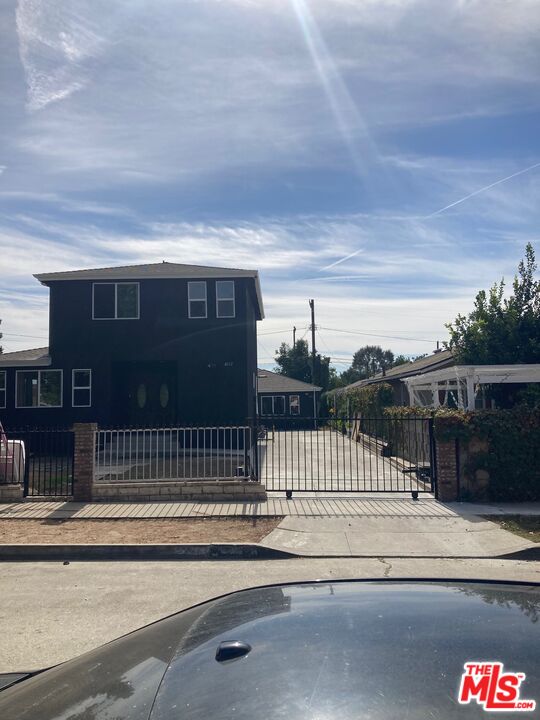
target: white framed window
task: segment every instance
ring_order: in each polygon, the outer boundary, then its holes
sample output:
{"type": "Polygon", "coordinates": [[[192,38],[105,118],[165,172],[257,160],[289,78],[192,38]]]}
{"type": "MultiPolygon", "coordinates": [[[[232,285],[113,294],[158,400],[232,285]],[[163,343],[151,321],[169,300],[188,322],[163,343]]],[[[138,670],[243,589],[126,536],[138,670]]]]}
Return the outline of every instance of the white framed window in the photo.
{"type": "Polygon", "coordinates": [[[216,318],[235,318],[235,285],[234,281],[216,281],[216,318]]]}
{"type": "Polygon", "coordinates": [[[72,369],[72,407],[91,407],[91,402],[92,378],[92,373],[91,369],[72,369]]]}
{"type": "Polygon", "coordinates": [[[92,319],[97,320],[112,320],[139,319],[140,315],[140,305],[139,298],[140,292],[139,283],[127,282],[97,282],[92,284],[92,319]]]}
{"type": "Polygon", "coordinates": [[[273,400],[272,396],[261,396],[261,415],[273,415],[273,404],[272,400],[273,400]]]}
{"type": "Polygon", "coordinates": [[[34,407],[45,408],[63,407],[63,370],[25,370],[16,372],[16,408],[30,408],[34,407]]]}
{"type": "Polygon", "coordinates": [[[191,319],[203,319],[207,318],[207,283],[204,281],[196,281],[192,282],[188,282],[188,317],[191,319]]]}
{"type": "Polygon", "coordinates": [[[261,396],[261,415],[285,415],[285,409],[286,405],[285,400],[285,396],[261,396]]]}
{"type": "Polygon", "coordinates": [[[6,371],[0,371],[0,408],[6,408],[6,371]]]}
{"type": "Polygon", "coordinates": [[[291,415],[300,415],[300,399],[299,395],[290,395],[289,398],[289,411],[291,415]]]}
{"type": "Polygon", "coordinates": [[[285,400],[285,396],[273,396],[273,403],[274,404],[273,411],[273,415],[284,415],[286,406],[285,400]]]}

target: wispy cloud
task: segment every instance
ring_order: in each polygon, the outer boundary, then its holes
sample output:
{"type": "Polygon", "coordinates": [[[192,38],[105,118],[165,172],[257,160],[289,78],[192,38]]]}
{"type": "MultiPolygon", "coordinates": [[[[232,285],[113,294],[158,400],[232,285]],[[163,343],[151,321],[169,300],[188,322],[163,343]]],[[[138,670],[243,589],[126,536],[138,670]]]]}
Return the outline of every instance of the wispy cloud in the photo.
{"type": "MultiPolygon", "coordinates": [[[[537,130],[540,111],[540,4],[526,0],[451,0],[434,4],[431,0],[249,0],[147,3],[130,0],[19,0],[15,11],[9,2],[0,7],[0,42],[2,46],[0,131],[4,140],[0,162],[0,315],[18,348],[26,343],[18,334],[44,334],[47,292],[30,278],[33,271],[166,260],[260,268],[268,316],[263,325],[280,333],[263,343],[271,353],[274,340],[291,339],[286,327],[306,325],[306,298],[316,297],[321,327],[352,327],[362,332],[433,339],[444,334],[443,323],[469,307],[475,291],[512,272],[527,240],[538,240],[540,175],[532,164],[540,155],[537,130]]],[[[338,358],[353,351],[364,336],[346,338],[325,329],[321,338],[338,358]]],[[[415,352],[406,340],[391,342],[396,351],[415,352]]]]}

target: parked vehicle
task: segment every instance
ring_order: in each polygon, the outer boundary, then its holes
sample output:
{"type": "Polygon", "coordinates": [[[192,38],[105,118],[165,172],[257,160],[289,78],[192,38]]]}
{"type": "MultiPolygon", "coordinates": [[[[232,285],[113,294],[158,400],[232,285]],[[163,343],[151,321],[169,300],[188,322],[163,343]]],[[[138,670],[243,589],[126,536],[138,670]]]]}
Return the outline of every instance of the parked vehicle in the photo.
{"type": "Polygon", "coordinates": [[[8,439],[3,427],[0,422],[0,483],[7,484],[18,484],[23,481],[25,472],[25,445],[23,441],[14,439],[8,439]]]}
{"type": "MultiPolygon", "coordinates": [[[[540,701],[540,586],[509,583],[391,580],[385,581],[323,581],[260,587],[226,595],[171,616],[66,663],[19,682],[0,694],[1,720],[106,719],[169,720],[180,718],[246,718],[311,718],[369,719],[487,717],[471,682],[469,703],[458,702],[467,663],[502,664],[509,674],[519,674],[518,697],[532,703],[540,701]]],[[[498,712],[497,718],[511,717],[511,713],[498,712]]]]}

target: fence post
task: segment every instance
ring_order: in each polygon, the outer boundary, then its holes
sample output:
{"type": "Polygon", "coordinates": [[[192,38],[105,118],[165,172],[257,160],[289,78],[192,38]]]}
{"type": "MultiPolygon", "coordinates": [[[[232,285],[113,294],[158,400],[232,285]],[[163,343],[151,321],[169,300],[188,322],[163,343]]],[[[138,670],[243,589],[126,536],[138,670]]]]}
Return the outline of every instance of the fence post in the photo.
{"type": "Polygon", "coordinates": [[[74,445],[73,496],[75,501],[83,502],[92,500],[92,486],[94,478],[95,452],[95,436],[97,429],[97,423],[75,423],[73,427],[74,437],[74,445]]]}

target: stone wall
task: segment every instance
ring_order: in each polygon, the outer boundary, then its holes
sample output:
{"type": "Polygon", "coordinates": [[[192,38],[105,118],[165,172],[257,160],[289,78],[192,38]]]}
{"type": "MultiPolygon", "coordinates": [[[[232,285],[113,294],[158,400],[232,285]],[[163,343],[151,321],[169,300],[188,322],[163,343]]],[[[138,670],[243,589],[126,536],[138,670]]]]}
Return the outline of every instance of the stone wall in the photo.
{"type": "Polygon", "coordinates": [[[9,502],[18,502],[22,501],[23,497],[23,486],[22,482],[18,484],[0,484],[0,503],[9,502]]]}
{"type": "Polygon", "coordinates": [[[257,482],[244,480],[232,481],[215,481],[192,482],[186,481],[158,481],[119,483],[95,483],[92,490],[92,501],[97,502],[125,502],[188,501],[211,502],[219,501],[224,502],[259,502],[267,500],[264,486],[257,482]]]}

